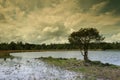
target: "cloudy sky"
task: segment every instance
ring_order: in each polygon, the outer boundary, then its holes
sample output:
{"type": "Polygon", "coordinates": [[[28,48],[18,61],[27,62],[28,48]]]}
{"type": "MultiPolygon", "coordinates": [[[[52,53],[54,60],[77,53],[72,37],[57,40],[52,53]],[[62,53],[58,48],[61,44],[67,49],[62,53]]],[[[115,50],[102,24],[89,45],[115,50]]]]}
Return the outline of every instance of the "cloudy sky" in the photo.
{"type": "Polygon", "coordinates": [[[40,44],[41,43],[63,43],[68,42],[68,36],[74,31],[76,31],[80,29],[81,28],[92,27],[97,28],[100,32],[102,34],[106,37],[105,41],[111,42],[116,41],[120,41],[120,0],[0,0],[0,42],[22,41],[25,42],[40,44]]]}

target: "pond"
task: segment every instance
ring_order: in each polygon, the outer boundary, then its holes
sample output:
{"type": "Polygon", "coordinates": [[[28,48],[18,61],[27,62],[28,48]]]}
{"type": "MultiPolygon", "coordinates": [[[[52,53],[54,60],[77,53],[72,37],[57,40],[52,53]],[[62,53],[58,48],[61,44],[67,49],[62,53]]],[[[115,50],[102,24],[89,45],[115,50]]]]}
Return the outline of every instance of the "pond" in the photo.
{"type": "MultiPolygon", "coordinates": [[[[80,51],[47,51],[43,52],[29,52],[13,53],[9,54],[13,56],[16,58],[10,59],[8,58],[4,60],[5,59],[0,59],[0,80],[84,80],[84,75],[81,73],[79,73],[67,70],[62,69],[58,67],[52,66],[49,65],[38,59],[34,59],[36,58],[43,57],[48,57],[50,56],[56,58],[72,58],[83,59],[82,54],[81,56],[80,51]]],[[[109,63],[113,64],[118,65],[120,66],[120,51],[89,51],[89,57],[91,60],[95,60],[100,61],[104,63],[109,63]]]]}
{"type": "Polygon", "coordinates": [[[5,61],[2,59],[0,59],[0,80],[77,80],[77,79],[79,75],[79,79],[83,78],[82,77],[82,74],[81,74],[74,72],[62,69],[58,67],[48,65],[42,61],[37,59],[33,59],[19,58],[16,58],[12,59],[6,59],[5,61]]]}
{"type": "MultiPolygon", "coordinates": [[[[71,58],[82,59],[83,61],[83,57],[80,52],[81,51],[47,51],[43,52],[29,52],[15,53],[13,53],[9,54],[16,57],[27,58],[33,58],[46,57],[50,57],[50,56],[54,58],[71,58]]],[[[103,63],[108,63],[118,65],[120,66],[120,51],[89,51],[89,59],[95,61],[101,61],[103,63]]]]}

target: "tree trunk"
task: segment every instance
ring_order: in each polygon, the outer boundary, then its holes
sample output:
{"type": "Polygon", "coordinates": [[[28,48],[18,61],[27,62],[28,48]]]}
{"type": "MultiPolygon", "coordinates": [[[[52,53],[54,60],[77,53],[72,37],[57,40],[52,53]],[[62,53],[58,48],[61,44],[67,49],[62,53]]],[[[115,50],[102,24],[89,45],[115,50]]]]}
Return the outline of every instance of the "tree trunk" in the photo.
{"type": "Polygon", "coordinates": [[[85,62],[89,62],[88,55],[88,51],[84,51],[84,60],[85,62]]]}

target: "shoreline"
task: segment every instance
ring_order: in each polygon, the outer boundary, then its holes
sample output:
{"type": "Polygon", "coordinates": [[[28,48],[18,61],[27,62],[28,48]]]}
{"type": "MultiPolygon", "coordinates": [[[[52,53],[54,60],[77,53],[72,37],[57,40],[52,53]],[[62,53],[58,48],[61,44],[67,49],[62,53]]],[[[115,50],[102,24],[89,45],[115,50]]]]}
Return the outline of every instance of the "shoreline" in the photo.
{"type": "MultiPolygon", "coordinates": [[[[78,49],[69,49],[71,50],[67,49],[50,49],[46,50],[42,49],[44,50],[0,50],[0,54],[3,53],[8,53],[21,52],[40,52],[53,51],[81,51],[78,49]]],[[[112,49],[114,50],[108,50],[110,49],[106,50],[97,49],[93,50],[95,49],[91,49],[87,51],[120,51],[120,50],[112,49]]]]}
{"type": "MultiPolygon", "coordinates": [[[[72,51],[81,51],[77,49],[66,50],[66,49],[59,50],[61,49],[52,49],[48,50],[0,50],[0,58],[9,58],[14,57],[9,54],[12,53],[18,53],[31,52],[39,52],[37,53],[42,52],[55,52],[60,51],[58,52],[62,51],[61,52],[65,51],[63,52],[72,51]]],[[[103,50],[88,50],[91,51],[105,51],[103,50]]],[[[107,51],[120,51],[118,50],[104,50],[107,51]]],[[[80,54],[81,54],[81,53],[80,52],[80,54]]]]}
{"type": "MultiPolygon", "coordinates": [[[[39,59],[47,63],[47,64],[57,66],[62,68],[65,69],[73,71],[82,73],[86,75],[87,79],[88,80],[96,80],[98,78],[102,78],[102,80],[120,80],[120,73],[119,75],[120,71],[120,66],[109,64],[104,64],[98,61],[91,61],[93,62],[89,64],[91,65],[86,66],[84,65],[83,60],[78,60],[74,58],[69,59],[61,58],[56,58],[48,57],[46,58],[37,58],[39,59]]],[[[10,54],[8,53],[23,52],[36,52],[51,51],[76,51],[76,50],[2,50],[4,51],[0,51],[0,57],[1,55],[4,56],[2,58],[8,58],[8,56],[6,57],[6,55],[10,54]],[[1,54],[5,54],[3,55],[1,54]]],[[[78,51],[80,50],[77,50],[77,52],[78,51]]]]}
{"type": "Polygon", "coordinates": [[[41,60],[45,62],[50,65],[54,66],[58,66],[58,67],[72,71],[79,72],[77,73],[82,73],[84,74],[86,78],[85,80],[98,80],[96,79],[105,80],[120,80],[120,73],[119,75],[120,71],[120,67],[115,65],[108,64],[104,64],[98,61],[92,61],[89,65],[85,66],[84,63],[84,61],[82,60],[77,60],[73,58],[69,59],[63,58],[55,58],[50,57],[46,58],[38,58],[41,60]]]}

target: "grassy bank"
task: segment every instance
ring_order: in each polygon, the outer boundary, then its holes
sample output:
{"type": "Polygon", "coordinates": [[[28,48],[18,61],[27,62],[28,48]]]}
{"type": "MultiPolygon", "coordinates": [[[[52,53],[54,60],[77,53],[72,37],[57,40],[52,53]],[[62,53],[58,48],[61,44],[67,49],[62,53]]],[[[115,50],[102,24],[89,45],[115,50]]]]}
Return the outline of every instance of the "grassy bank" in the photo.
{"type": "Polygon", "coordinates": [[[10,58],[11,57],[9,53],[24,52],[40,52],[42,50],[0,50],[0,58],[10,58]]]}
{"type": "Polygon", "coordinates": [[[9,53],[12,51],[7,51],[1,50],[0,53],[0,58],[10,58],[11,57],[9,53]]]}
{"type": "Polygon", "coordinates": [[[114,65],[106,64],[102,64],[102,63],[98,61],[90,62],[89,65],[85,66],[84,61],[73,59],[63,59],[59,58],[59,59],[48,57],[50,58],[39,58],[41,59],[45,62],[51,65],[59,66],[60,67],[65,69],[70,70],[77,72],[84,73],[82,74],[86,75],[86,79],[84,80],[96,80],[96,78],[102,78],[104,80],[120,80],[120,67],[114,65]]]}

